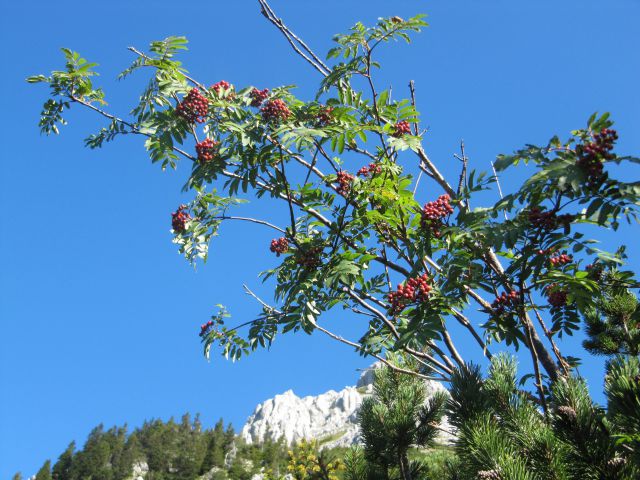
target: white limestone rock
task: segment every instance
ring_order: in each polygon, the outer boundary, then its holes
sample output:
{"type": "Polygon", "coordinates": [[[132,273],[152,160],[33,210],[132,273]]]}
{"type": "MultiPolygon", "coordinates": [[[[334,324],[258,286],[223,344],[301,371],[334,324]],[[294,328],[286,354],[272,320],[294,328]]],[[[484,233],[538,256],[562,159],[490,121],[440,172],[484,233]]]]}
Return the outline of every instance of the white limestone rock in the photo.
{"type": "Polygon", "coordinates": [[[138,461],[133,464],[132,469],[132,476],[133,480],[144,480],[149,470],[149,467],[146,461],[138,461]]]}
{"type": "MultiPolygon", "coordinates": [[[[380,368],[381,364],[380,361],[363,371],[355,387],[346,387],[338,392],[332,390],[316,396],[298,397],[291,389],[259,404],[242,429],[241,436],[248,443],[259,443],[268,438],[275,440],[283,437],[288,444],[304,439],[316,439],[322,447],[348,446],[360,442],[360,434],[357,422],[357,412],[364,398],[371,394],[375,368],[380,368]]],[[[445,391],[444,387],[436,381],[424,381],[428,397],[439,391],[445,391]]],[[[443,432],[439,439],[440,443],[450,443],[454,436],[443,432]]],[[[451,430],[445,419],[442,425],[443,430],[451,430]]]]}

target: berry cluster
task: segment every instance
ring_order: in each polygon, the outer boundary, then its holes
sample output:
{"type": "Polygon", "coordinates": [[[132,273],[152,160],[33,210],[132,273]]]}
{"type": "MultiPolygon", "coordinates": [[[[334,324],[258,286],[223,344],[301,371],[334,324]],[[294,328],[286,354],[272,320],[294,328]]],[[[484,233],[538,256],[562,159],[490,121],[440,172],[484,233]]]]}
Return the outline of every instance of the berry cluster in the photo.
{"type": "Polygon", "coordinates": [[[394,131],[392,135],[392,136],[396,137],[400,137],[406,134],[410,134],[411,130],[409,122],[405,121],[400,121],[394,125],[394,131]]]}
{"type": "Polygon", "coordinates": [[[549,304],[554,308],[559,308],[566,305],[567,301],[567,292],[564,290],[558,288],[557,284],[551,284],[547,290],[547,300],[549,304]]]}
{"type": "Polygon", "coordinates": [[[593,141],[585,143],[576,147],[576,152],[578,156],[577,165],[586,173],[589,184],[597,184],[603,177],[603,160],[610,160],[616,157],[611,152],[618,137],[616,130],[604,128],[600,132],[593,135],[593,141]]]}
{"type": "Polygon", "coordinates": [[[363,166],[357,173],[357,175],[366,177],[367,176],[371,175],[371,176],[379,174],[382,172],[382,168],[380,164],[376,163],[371,163],[367,166],[363,166]]]}
{"type": "Polygon", "coordinates": [[[291,114],[290,110],[283,100],[279,99],[274,99],[266,102],[261,109],[263,119],[267,122],[271,122],[286,121],[291,114]]]}
{"type": "Polygon", "coordinates": [[[211,85],[210,89],[214,91],[217,95],[220,95],[221,91],[225,92],[229,90],[233,89],[232,85],[227,82],[228,81],[222,80],[212,85],[211,85]]]}
{"type": "Polygon", "coordinates": [[[421,212],[421,226],[424,228],[430,228],[433,234],[437,239],[440,235],[440,231],[439,229],[443,223],[443,219],[454,211],[452,206],[449,204],[450,199],[449,195],[440,195],[437,200],[426,203],[421,212]]]}
{"type": "Polygon", "coordinates": [[[269,90],[267,89],[259,90],[255,88],[250,92],[251,102],[250,106],[255,107],[259,107],[267,98],[269,94],[269,90]]]}
{"type": "Polygon", "coordinates": [[[316,246],[312,247],[308,246],[304,248],[297,251],[296,258],[296,262],[301,266],[306,269],[315,269],[321,265],[321,261],[320,256],[322,252],[323,248],[320,246],[316,246]]]}
{"type": "Polygon", "coordinates": [[[333,119],[332,112],[333,112],[333,108],[328,106],[321,108],[317,116],[317,123],[321,126],[325,126],[329,124],[330,124],[333,119]]]}
{"type": "Polygon", "coordinates": [[[562,254],[554,256],[550,258],[550,262],[553,267],[561,266],[572,262],[573,260],[572,256],[564,253],[562,253],[562,254]]]}
{"type": "Polygon", "coordinates": [[[588,277],[596,281],[600,281],[602,278],[604,272],[604,268],[602,264],[596,263],[592,264],[588,264],[586,267],[586,271],[588,272],[588,277]]]}
{"type": "Polygon", "coordinates": [[[272,240],[270,246],[270,251],[274,253],[279,257],[282,254],[287,252],[289,247],[289,243],[285,237],[280,237],[282,238],[272,240]]]}
{"type": "Polygon", "coordinates": [[[176,212],[172,213],[172,227],[174,231],[179,234],[184,232],[186,229],[186,224],[191,218],[188,212],[183,211],[188,207],[185,205],[180,205],[176,212]]]}
{"type": "Polygon", "coordinates": [[[206,324],[202,324],[201,326],[201,330],[200,331],[199,336],[202,337],[207,334],[210,329],[211,329],[213,325],[213,321],[209,320],[206,324]]]}
{"type": "Polygon", "coordinates": [[[547,297],[547,301],[552,308],[559,308],[566,305],[568,293],[556,283],[552,283],[547,285],[544,290],[547,297]]]}
{"type": "Polygon", "coordinates": [[[218,144],[219,143],[209,138],[207,138],[201,142],[197,143],[195,147],[197,153],[197,157],[198,161],[204,163],[213,160],[215,154],[215,150],[218,144]]]}
{"type": "Polygon", "coordinates": [[[574,220],[575,216],[571,214],[556,215],[555,211],[543,211],[538,207],[534,207],[529,211],[528,218],[531,225],[536,229],[544,231],[553,231],[561,225],[566,226],[574,220]]]}
{"type": "Polygon", "coordinates": [[[190,123],[203,123],[208,113],[208,101],[200,92],[198,88],[192,88],[189,92],[178,105],[176,108],[176,113],[190,123]]]}
{"type": "Polygon", "coordinates": [[[517,305],[520,298],[520,293],[514,290],[512,290],[508,293],[504,291],[501,295],[496,297],[491,306],[495,315],[502,315],[508,308],[512,308],[517,305]]]}
{"type": "Polygon", "coordinates": [[[388,293],[387,299],[391,305],[390,311],[394,313],[397,313],[404,309],[407,304],[415,302],[424,302],[428,300],[429,293],[432,288],[428,283],[429,278],[426,273],[420,276],[408,279],[405,284],[398,284],[396,291],[388,293]]]}
{"type": "Polygon", "coordinates": [[[337,178],[336,180],[338,184],[337,191],[338,194],[345,196],[348,194],[351,188],[351,184],[354,179],[353,175],[347,172],[343,171],[339,171],[337,174],[337,178]]]}

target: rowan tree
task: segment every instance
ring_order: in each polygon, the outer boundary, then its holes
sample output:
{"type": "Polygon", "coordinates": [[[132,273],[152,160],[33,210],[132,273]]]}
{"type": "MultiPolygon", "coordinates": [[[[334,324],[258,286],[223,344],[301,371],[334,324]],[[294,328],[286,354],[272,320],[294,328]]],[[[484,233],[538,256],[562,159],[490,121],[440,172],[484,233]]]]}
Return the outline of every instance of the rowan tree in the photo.
{"type": "MultiPolygon", "coordinates": [[[[449,381],[468,368],[467,357],[480,354],[489,359],[506,346],[524,350],[531,360],[518,389],[546,415],[552,415],[554,388],[574,378],[577,360],[561,353],[564,339],[578,329],[585,314],[589,330],[603,345],[602,326],[594,320],[594,309],[610,318],[611,288],[637,289],[633,273],[624,270],[625,246],[611,245],[612,254],[596,246],[600,232],[619,229],[621,222],[637,222],[640,184],[621,172],[640,159],[616,153],[618,135],[608,114],[590,116],[585,126],[540,146],[528,145],[512,154],[498,156],[489,173],[472,169],[463,148],[458,156],[461,171],[453,178],[446,178],[422,142],[427,135],[416,107],[417,92],[412,81],[405,90],[382,88],[376,83],[377,52],[392,40],[406,40],[426,26],[422,16],[382,18],[371,28],[358,22],[348,33],[334,36],[335,44],[324,60],[282,22],[264,0],[260,0],[261,10],[320,77],[315,99],[297,99],[291,86],[238,85],[222,80],[212,84],[192,77],[177,58],[188,42],[181,36],[152,42],[147,52],[130,48],[136,58],[120,77],[146,72],[150,81],[127,118],[105,110],[103,89],[94,86],[95,66],[70,49],[64,49],[65,69],[28,78],[30,82],[47,84],[51,90],[39,120],[42,133],[57,133],[66,109],[79,106],[107,119],[106,127],[85,139],[88,147],[97,148],[127,133],[143,137],[151,160],[164,168],[191,161],[192,170],[184,189],[194,194],[191,202],[176,207],[171,219],[175,245],[191,264],[207,258],[209,244],[223,222],[241,221],[272,230],[274,240],[263,248],[280,259],[277,267],[262,272],[263,280],[275,283],[273,302],[260,299],[247,288],[261,310],[253,321],[230,325],[224,307],[199,329],[206,355],[215,344],[229,358],[236,359],[260,347],[268,347],[280,332],[320,332],[384,363],[396,371],[449,381]],[[250,197],[254,202],[277,201],[289,219],[284,225],[249,214],[233,215],[232,209],[250,197]],[[363,319],[361,337],[350,340],[327,328],[324,318],[344,314],[347,309],[363,319]],[[536,171],[511,193],[502,195],[499,182],[514,184],[516,165],[530,164],[536,171]],[[385,360],[386,352],[398,352],[414,359],[421,367],[413,371],[385,360]],[[460,334],[452,334],[451,322],[456,322],[477,346],[477,351],[460,353],[460,334]],[[494,191],[498,202],[486,205],[485,189],[494,191]]],[[[637,333],[637,314],[624,314],[624,322],[611,321],[607,336],[619,338],[621,353],[638,355],[631,348],[632,339],[618,335],[630,326],[637,333]]]]}

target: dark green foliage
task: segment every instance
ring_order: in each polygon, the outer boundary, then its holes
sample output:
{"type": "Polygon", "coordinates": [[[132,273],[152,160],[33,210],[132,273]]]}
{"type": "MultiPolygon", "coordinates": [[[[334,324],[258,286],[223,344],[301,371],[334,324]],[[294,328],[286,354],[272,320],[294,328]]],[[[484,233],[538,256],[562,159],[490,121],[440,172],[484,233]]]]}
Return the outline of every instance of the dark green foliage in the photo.
{"type": "Polygon", "coordinates": [[[456,449],[459,461],[455,471],[451,471],[448,478],[472,479],[481,478],[518,479],[635,479],[640,472],[637,466],[638,443],[637,433],[640,422],[640,383],[636,378],[640,372],[636,358],[618,358],[608,365],[607,383],[608,411],[592,402],[583,379],[573,377],[562,378],[551,384],[546,414],[536,398],[518,389],[515,361],[507,356],[496,356],[492,361],[487,378],[483,380],[477,367],[469,366],[460,369],[452,376],[451,397],[447,405],[450,422],[459,428],[456,449]]]}
{"type": "Polygon", "coordinates": [[[35,480],[50,480],[52,479],[51,472],[51,462],[50,460],[46,460],[42,467],[40,469],[37,473],[35,477],[35,480]]]}
{"type": "Polygon", "coordinates": [[[640,362],[637,357],[617,357],[608,364],[605,380],[605,391],[608,402],[607,416],[612,425],[612,429],[617,433],[618,443],[632,452],[630,460],[640,467],[640,362]]]}
{"type": "Polygon", "coordinates": [[[75,442],[71,442],[65,451],[61,454],[53,468],[52,472],[52,476],[53,480],[64,480],[70,478],[70,471],[73,461],[73,457],[75,450],[75,442]]]}
{"type": "Polygon", "coordinates": [[[128,436],[126,427],[114,427],[105,431],[101,425],[92,430],[83,448],[76,452],[74,442],[62,453],[51,470],[50,462],[46,462],[36,476],[37,480],[123,480],[131,477],[135,465],[142,466],[145,462],[149,469],[145,476],[146,480],[192,480],[204,475],[211,480],[247,480],[264,468],[279,473],[286,471],[287,447],[283,441],[266,441],[261,445],[247,445],[237,438],[231,425],[226,426],[221,419],[212,429],[203,429],[198,415],[192,420],[187,413],[180,422],[155,420],[146,422],[128,436]]]}
{"type": "MultiPolygon", "coordinates": [[[[365,399],[358,414],[358,418],[364,443],[364,457],[369,465],[367,478],[392,478],[397,475],[406,480],[419,477],[423,472],[420,464],[416,462],[409,462],[408,453],[412,446],[426,447],[432,445],[438,432],[437,427],[443,414],[446,398],[445,394],[437,393],[426,401],[425,382],[420,378],[399,373],[387,367],[376,370],[373,396],[365,399]]],[[[360,475],[362,471],[358,450],[351,453],[350,463],[354,468],[352,476],[360,475]]]]}
{"type": "Polygon", "coordinates": [[[600,278],[601,291],[594,304],[584,314],[585,325],[588,339],[583,342],[585,349],[595,355],[607,355],[624,354],[638,356],[640,352],[640,312],[637,296],[627,288],[631,283],[629,276],[616,270],[602,271],[603,266],[596,264],[592,269],[600,278]]]}

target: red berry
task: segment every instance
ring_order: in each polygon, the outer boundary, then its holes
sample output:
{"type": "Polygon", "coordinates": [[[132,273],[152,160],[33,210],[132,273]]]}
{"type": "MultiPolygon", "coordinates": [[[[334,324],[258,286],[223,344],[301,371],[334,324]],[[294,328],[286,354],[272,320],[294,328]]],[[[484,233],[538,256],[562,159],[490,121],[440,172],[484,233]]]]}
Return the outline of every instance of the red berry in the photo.
{"type": "Polygon", "coordinates": [[[393,126],[394,131],[392,135],[392,136],[396,137],[400,137],[406,134],[410,134],[411,130],[409,122],[405,121],[401,121],[397,123],[393,126]]]}
{"type": "Polygon", "coordinates": [[[270,246],[270,251],[275,253],[278,257],[282,254],[288,252],[289,245],[287,239],[283,237],[272,240],[270,246]]]}
{"type": "Polygon", "coordinates": [[[346,196],[349,192],[351,188],[351,184],[354,180],[354,176],[350,173],[343,171],[337,172],[337,180],[338,186],[336,190],[341,195],[346,196]]]}
{"type": "Polygon", "coordinates": [[[597,186],[608,176],[604,172],[604,167],[603,162],[615,158],[615,155],[611,152],[618,137],[616,130],[604,128],[598,133],[592,135],[593,140],[582,144],[576,147],[576,153],[578,157],[576,164],[585,174],[587,178],[587,186],[597,186]]]}
{"type": "Polygon", "coordinates": [[[198,161],[205,163],[211,161],[214,157],[216,153],[215,151],[217,146],[218,146],[218,142],[208,138],[200,142],[195,145],[198,161]]]}
{"type": "Polygon", "coordinates": [[[222,80],[209,87],[212,90],[219,96],[225,96],[223,97],[233,98],[234,94],[230,91],[233,90],[233,86],[226,81],[222,80]]]}
{"type": "Polygon", "coordinates": [[[376,163],[371,163],[367,166],[363,166],[357,173],[357,175],[366,177],[367,176],[371,175],[372,176],[376,175],[382,172],[382,168],[380,164],[376,163]]]}
{"type": "Polygon", "coordinates": [[[322,107],[320,111],[317,116],[317,123],[321,126],[325,126],[329,124],[330,124],[333,119],[332,113],[334,108],[330,107],[326,106],[327,107],[322,107]]]}
{"type": "Polygon", "coordinates": [[[440,236],[440,232],[439,228],[443,225],[443,219],[455,211],[449,203],[450,199],[449,195],[440,195],[437,200],[425,204],[421,212],[421,226],[426,229],[430,229],[435,238],[440,236]]]}
{"type": "Polygon", "coordinates": [[[398,284],[396,291],[390,293],[386,296],[391,305],[390,310],[391,313],[396,314],[403,310],[408,304],[416,302],[417,303],[426,302],[432,288],[428,283],[429,278],[427,274],[423,274],[422,276],[410,278],[404,284],[398,284]]]}
{"type": "Polygon", "coordinates": [[[200,92],[198,88],[192,88],[178,105],[176,108],[176,114],[190,123],[203,123],[208,113],[208,101],[200,92]]]}
{"type": "Polygon", "coordinates": [[[259,90],[255,87],[249,94],[252,100],[250,105],[254,107],[259,107],[268,97],[269,93],[268,89],[259,90]]]}
{"type": "Polygon", "coordinates": [[[172,227],[174,232],[180,234],[186,232],[186,223],[192,218],[188,213],[184,211],[187,208],[186,205],[180,205],[176,212],[172,213],[172,227]]]}
{"type": "Polygon", "coordinates": [[[271,122],[276,123],[281,121],[285,121],[289,118],[291,114],[290,110],[283,100],[279,99],[274,99],[266,102],[261,109],[263,119],[267,122],[271,122]]]}

